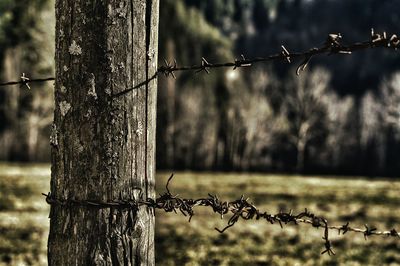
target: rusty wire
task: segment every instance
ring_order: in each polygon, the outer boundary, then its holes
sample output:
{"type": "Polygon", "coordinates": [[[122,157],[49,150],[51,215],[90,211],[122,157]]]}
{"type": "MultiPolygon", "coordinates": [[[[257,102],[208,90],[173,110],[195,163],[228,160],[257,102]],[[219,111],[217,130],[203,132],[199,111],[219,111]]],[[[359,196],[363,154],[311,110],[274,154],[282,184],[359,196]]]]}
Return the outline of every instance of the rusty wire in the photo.
{"type": "Polygon", "coordinates": [[[257,63],[273,61],[286,61],[287,63],[291,63],[296,59],[302,59],[296,70],[297,75],[304,71],[313,57],[316,56],[325,54],[329,55],[336,54],[351,54],[354,52],[371,48],[387,48],[397,50],[400,46],[400,38],[395,34],[388,34],[385,32],[377,33],[371,28],[370,38],[368,40],[347,45],[342,44],[342,37],[341,33],[330,33],[322,46],[318,48],[312,48],[303,52],[291,52],[283,45],[281,45],[281,51],[278,53],[263,57],[256,57],[252,59],[248,59],[243,55],[231,62],[217,63],[211,63],[203,56],[200,63],[201,64],[189,66],[178,66],[176,59],[175,59],[170,62],[164,59],[164,65],[160,66],[155,74],[151,79],[144,81],[133,87],[122,91],[113,95],[113,98],[121,96],[141,87],[147,84],[159,74],[163,74],[167,77],[171,77],[176,78],[175,72],[190,71],[194,71],[195,73],[204,72],[209,74],[211,69],[218,68],[232,68],[234,69],[246,67],[250,67],[257,63]]]}
{"type": "Polygon", "coordinates": [[[378,47],[389,48],[397,50],[400,46],[400,41],[396,34],[389,35],[385,32],[381,33],[375,33],[373,29],[371,29],[371,37],[368,41],[358,42],[348,45],[341,44],[342,36],[340,33],[333,34],[329,34],[323,46],[319,48],[312,48],[303,52],[289,52],[285,46],[281,45],[281,52],[276,54],[271,55],[264,57],[258,57],[251,59],[246,59],[244,55],[232,62],[210,64],[203,56],[199,65],[187,66],[178,67],[175,59],[172,64],[164,59],[164,66],[159,67],[158,72],[162,73],[166,76],[170,76],[175,77],[174,72],[181,71],[186,71],[193,70],[197,72],[203,72],[210,73],[210,68],[232,67],[235,69],[242,67],[249,67],[256,63],[277,60],[284,60],[291,64],[293,59],[302,58],[305,60],[296,68],[296,74],[299,75],[307,66],[313,56],[324,54],[351,54],[355,51],[378,47]]]}
{"type": "MultiPolygon", "coordinates": [[[[179,66],[175,58],[172,62],[164,60],[164,64],[158,68],[154,75],[131,88],[125,89],[111,96],[114,98],[121,96],[146,85],[160,74],[170,77],[176,78],[175,72],[192,71],[196,73],[202,72],[209,73],[211,69],[218,68],[232,68],[234,69],[246,67],[250,67],[257,63],[282,60],[291,63],[296,59],[302,59],[296,70],[297,75],[304,71],[313,57],[324,54],[328,55],[337,54],[351,54],[356,51],[374,48],[387,48],[397,50],[400,46],[400,38],[395,34],[388,34],[385,32],[378,33],[371,29],[370,37],[368,40],[347,45],[341,43],[343,38],[340,33],[330,33],[322,46],[318,48],[314,48],[301,52],[291,52],[283,45],[281,45],[281,52],[263,57],[257,57],[249,59],[242,55],[237,59],[230,62],[218,63],[211,63],[204,57],[201,58],[200,64],[188,66],[179,66]]],[[[29,89],[29,82],[42,82],[55,80],[55,78],[35,79],[30,79],[23,75],[20,81],[15,81],[0,83],[0,87],[10,85],[27,85],[29,89]]]]}
{"type": "Polygon", "coordinates": [[[43,78],[35,79],[31,79],[26,76],[25,73],[23,73],[19,81],[11,81],[0,83],[0,87],[4,86],[17,85],[23,85],[30,89],[29,83],[42,82],[53,81],[56,79],[53,77],[43,78]]]}
{"type": "Polygon", "coordinates": [[[174,175],[171,175],[166,184],[166,191],[155,199],[150,198],[144,199],[141,188],[134,188],[140,191],[138,199],[117,200],[106,202],[94,200],[80,200],[71,198],[65,199],[61,199],[54,197],[51,193],[43,194],[46,198],[46,202],[51,205],[57,205],[63,207],[70,207],[75,206],[96,208],[100,209],[109,208],[132,211],[136,213],[141,205],[150,208],[163,210],[166,212],[171,212],[178,213],[178,211],[185,216],[189,217],[189,223],[195,214],[194,207],[201,206],[206,207],[210,207],[214,213],[219,214],[222,220],[224,215],[230,215],[227,225],[222,229],[215,228],[219,233],[223,233],[228,229],[236,224],[240,220],[259,220],[263,219],[272,224],[279,224],[282,229],[283,225],[292,224],[297,225],[301,223],[310,225],[315,228],[323,228],[324,249],[321,254],[335,255],[329,236],[330,230],[337,230],[338,234],[345,234],[348,232],[353,232],[363,234],[365,238],[374,235],[400,238],[400,234],[394,229],[387,231],[377,231],[376,228],[365,225],[365,229],[361,229],[349,226],[349,222],[340,226],[330,225],[326,219],[311,212],[307,209],[295,215],[292,210],[288,212],[281,211],[275,214],[271,214],[260,210],[246,198],[242,195],[239,199],[229,202],[220,200],[217,195],[208,194],[208,197],[196,199],[191,199],[181,198],[177,195],[173,195],[169,189],[169,185],[174,175]]]}

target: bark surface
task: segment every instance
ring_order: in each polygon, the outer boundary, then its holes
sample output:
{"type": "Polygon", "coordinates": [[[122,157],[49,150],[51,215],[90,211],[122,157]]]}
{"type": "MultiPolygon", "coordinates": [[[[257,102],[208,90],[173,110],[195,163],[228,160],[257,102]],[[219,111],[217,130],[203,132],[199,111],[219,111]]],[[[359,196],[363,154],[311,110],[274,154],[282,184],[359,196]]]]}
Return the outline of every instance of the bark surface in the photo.
{"type": "MultiPolygon", "coordinates": [[[[122,1],[104,0],[56,0],[56,63],[55,108],[53,130],[51,138],[52,152],[51,194],[57,198],[68,199],[109,201],[139,197],[139,190],[135,187],[141,187],[144,197],[154,197],[156,94],[157,83],[155,78],[145,86],[114,99],[112,95],[131,87],[155,75],[157,68],[158,22],[159,0],[126,0],[122,1]]],[[[136,216],[133,212],[114,209],[100,209],[84,207],[68,207],[52,206],[50,214],[50,232],[48,244],[48,253],[49,265],[154,265],[154,212],[142,206],[136,216]]]]}

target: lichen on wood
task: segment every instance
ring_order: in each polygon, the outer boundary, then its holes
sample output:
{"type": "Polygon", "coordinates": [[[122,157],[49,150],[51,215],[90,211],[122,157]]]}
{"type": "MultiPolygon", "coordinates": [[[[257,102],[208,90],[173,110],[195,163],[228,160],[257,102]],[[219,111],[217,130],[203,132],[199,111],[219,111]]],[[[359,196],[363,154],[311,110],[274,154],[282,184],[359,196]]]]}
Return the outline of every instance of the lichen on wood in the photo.
{"type": "Polygon", "coordinates": [[[63,101],[59,103],[60,112],[63,117],[68,113],[71,108],[71,104],[65,101],[63,101]]]}
{"type": "Polygon", "coordinates": [[[68,50],[71,55],[81,55],[82,53],[82,48],[77,44],[75,40],[73,40],[68,50]]]}

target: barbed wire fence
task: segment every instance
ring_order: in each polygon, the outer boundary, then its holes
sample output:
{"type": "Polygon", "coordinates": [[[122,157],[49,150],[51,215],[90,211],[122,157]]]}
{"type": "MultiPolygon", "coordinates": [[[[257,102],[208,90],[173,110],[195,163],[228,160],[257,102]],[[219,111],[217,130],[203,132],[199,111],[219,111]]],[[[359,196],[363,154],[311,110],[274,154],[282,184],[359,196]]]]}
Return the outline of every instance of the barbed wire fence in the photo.
{"type": "MultiPolygon", "coordinates": [[[[332,33],[323,41],[323,45],[318,48],[314,47],[302,52],[291,52],[283,45],[281,45],[281,52],[263,57],[257,57],[249,59],[242,55],[238,58],[230,62],[215,63],[211,63],[203,56],[200,63],[189,66],[179,66],[176,59],[171,62],[164,60],[164,65],[160,66],[152,77],[139,83],[132,88],[128,88],[111,96],[114,98],[122,96],[134,90],[144,86],[154,79],[160,74],[170,77],[176,78],[175,72],[193,71],[196,73],[204,72],[209,74],[211,69],[220,68],[232,68],[234,69],[246,67],[250,67],[258,63],[274,61],[285,61],[291,63],[297,59],[303,59],[296,69],[296,74],[299,75],[305,70],[311,60],[318,55],[324,55],[343,54],[348,55],[357,51],[378,48],[384,48],[396,50],[400,47],[400,38],[395,34],[388,34],[385,32],[378,33],[371,29],[370,38],[367,40],[350,44],[342,44],[343,38],[341,33],[332,33]]],[[[20,81],[10,81],[0,83],[0,87],[14,85],[26,85],[30,90],[29,83],[40,82],[55,81],[54,77],[35,79],[26,77],[23,72],[20,81]]]]}
{"type": "MultiPolygon", "coordinates": [[[[365,229],[356,228],[351,226],[349,222],[342,225],[330,225],[328,220],[311,212],[306,208],[301,212],[296,214],[291,210],[288,212],[280,211],[279,213],[273,214],[260,210],[243,195],[239,199],[232,201],[221,201],[217,195],[208,194],[206,198],[191,199],[181,198],[177,195],[173,195],[169,188],[170,181],[173,179],[173,173],[169,178],[165,186],[166,191],[155,199],[150,198],[144,199],[141,188],[134,188],[140,191],[137,200],[136,198],[106,202],[94,200],[83,200],[71,198],[64,199],[55,197],[49,192],[48,194],[43,194],[46,198],[46,202],[50,205],[55,205],[67,208],[74,206],[86,207],[100,209],[111,208],[131,211],[134,218],[140,206],[145,206],[149,208],[163,210],[166,212],[171,212],[180,213],[189,218],[189,223],[195,214],[194,207],[207,207],[211,208],[213,212],[220,215],[221,219],[226,215],[230,217],[226,226],[222,229],[215,228],[219,233],[223,233],[230,228],[236,225],[239,220],[249,221],[250,220],[264,220],[271,224],[279,224],[282,229],[284,225],[292,224],[297,226],[299,223],[310,225],[315,228],[323,228],[324,249],[321,254],[335,255],[329,236],[332,230],[336,230],[340,236],[348,232],[352,232],[364,235],[365,239],[369,236],[379,236],[400,238],[400,235],[396,229],[392,229],[387,231],[379,231],[374,227],[370,227],[366,224],[364,225],[365,229]]],[[[50,213],[50,219],[53,213],[50,213]]]]}
{"type": "MultiPolygon", "coordinates": [[[[230,216],[226,226],[222,229],[215,228],[219,233],[223,233],[241,220],[264,220],[271,224],[278,224],[282,227],[289,224],[306,224],[316,228],[323,228],[324,249],[321,254],[335,255],[330,239],[330,232],[334,230],[343,235],[348,232],[352,232],[364,235],[365,239],[369,236],[376,236],[400,238],[400,235],[396,229],[381,231],[365,224],[363,229],[352,227],[349,222],[342,225],[332,225],[322,216],[317,215],[311,212],[306,208],[301,212],[296,214],[292,211],[287,212],[281,211],[275,214],[260,210],[243,195],[238,199],[233,201],[221,201],[217,195],[208,194],[206,198],[192,199],[181,198],[172,194],[169,188],[169,184],[173,177],[172,174],[166,184],[166,192],[155,199],[149,198],[144,199],[140,188],[136,188],[140,192],[137,198],[105,202],[94,200],[85,200],[70,198],[56,198],[50,193],[44,195],[48,204],[61,206],[67,208],[78,206],[101,209],[112,208],[129,210],[134,216],[141,206],[145,206],[149,208],[178,213],[178,211],[183,215],[189,217],[189,222],[195,214],[194,207],[210,207],[214,213],[219,214],[222,219],[224,215],[230,216]]],[[[372,28],[369,40],[347,44],[342,44],[343,38],[340,33],[330,33],[320,48],[312,48],[303,52],[291,52],[282,44],[280,53],[249,59],[242,55],[237,59],[230,62],[218,63],[211,63],[203,56],[200,64],[188,66],[179,66],[175,59],[171,62],[164,60],[164,64],[160,66],[152,77],[139,83],[135,86],[114,94],[112,98],[120,97],[147,84],[161,74],[169,77],[176,78],[175,73],[186,71],[210,73],[210,69],[219,68],[239,68],[250,67],[257,63],[275,61],[285,61],[292,64],[294,60],[301,59],[301,63],[297,67],[296,74],[300,75],[306,68],[311,60],[315,57],[321,55],[343,54],[347,55],[357,51],[378,48],[384,48],[396,50],[400,47],[400,38],[395,34],[387,34],[386,32],[376,33],[372,28]]],[[[54,81],[55,77],[41,78],[29,78],[23,73],[19,81],[9,81],[0,83],[0,87],[18,85],[26,86],[30,90],[30,83],[36,83],[54,81]]]]}

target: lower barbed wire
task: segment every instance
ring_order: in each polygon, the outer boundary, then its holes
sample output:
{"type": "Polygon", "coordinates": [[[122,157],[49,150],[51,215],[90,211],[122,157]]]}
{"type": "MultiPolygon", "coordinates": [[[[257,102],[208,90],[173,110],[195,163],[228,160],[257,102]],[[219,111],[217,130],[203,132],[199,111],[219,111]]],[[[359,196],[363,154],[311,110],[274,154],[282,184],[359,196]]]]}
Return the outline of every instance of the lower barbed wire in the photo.
{"type": "Polygon", "coordinates": [[[135,199],[118,200],[106,202],[94,200],[81,200],[70,198],[64,199],[58,198],[50,193],[46,194],[42,193],[46,198],[46,202],[50,205],[56,205],[60,207],[69,208],[76,206],[101,209],[110,208],[125,210],[138,210],[138,208],[143,206],[154,209],[159,209],[164,211],[177,213],[178,209],[183,216],[189,216],[189,223],[195,214],[194,207],[211,207],[212,211],[220,215],[222,220],[224,215],[231,214],[226,226],[221,229],[215,228],[219,233],[223,233],[230,228],[236,225],[240,219],[246,221],[255,219],[256,220],[264,219],[271,224],[279,224],[283,229],[283,225],[294,224],[292,225],[308,224],[316,228],[324,228],[324,233],[323,237],[325,250],[322,251],[321,254],[335,255],[329,237],[330,230],[336,230],[340,236],[350,232],[358,233],[364,235],[365,239],[369,236],[382,236],[400,238],[400,234],[394,228],[389,231],[379,231],[375,228],[365,224],[365,229],[351,227],[348,222],[340,226],[336,226],[329,225],[327,220],[323,217],[316,215],[305,208],[303,212],[296,214],[291,210],[288,212],[281,211],[276,214],[271,214],[267,212],[262,212],[252,203],[242,195],[240,199],[229,202],[220,200],[217,195],[208,194],[208,198],[190,199],[181,198],[177,195],[173,195],[169,189],[169,185],[174,175],[171,175],[166,184],[166,192],[155,199],[149,198],[145,199],[141,198],[135,199]]]}

